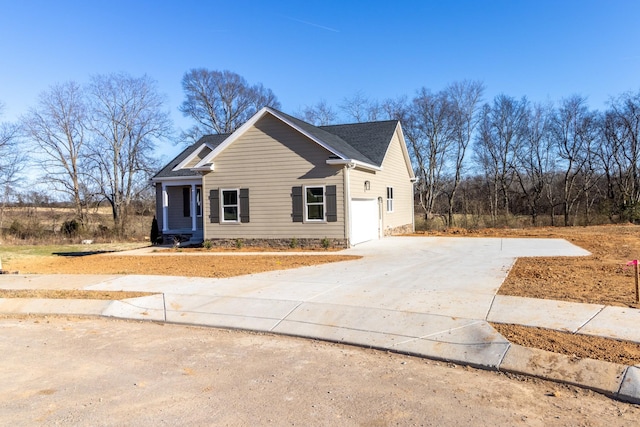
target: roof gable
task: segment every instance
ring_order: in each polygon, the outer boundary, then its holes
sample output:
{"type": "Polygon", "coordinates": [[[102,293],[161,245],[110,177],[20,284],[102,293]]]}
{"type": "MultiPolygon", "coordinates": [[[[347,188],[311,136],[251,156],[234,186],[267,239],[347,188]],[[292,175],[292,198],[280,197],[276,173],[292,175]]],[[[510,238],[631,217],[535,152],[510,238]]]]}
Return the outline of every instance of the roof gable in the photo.
{"type": "Polygon", "coordinates": [[[197,176],[199,175],[189,168],[183,167],[198,155],[201,150],[206,147],[213,150],[225,140],[230,134],[215,134],[203,136],[195,143],[187,147],[173,159],[164,166],[152,179],[161,178],[181,177],[190,176],[197,176]]]}
{"type": "MultiPolygon", "coordinates": [[[[334,158],[328,160],[334,164],[355,163],[362,167],[380,170],[388,149],[397,130],[403,146],[404,140],[398,120],[322,126],[315,126],[272,108],[266,107],[258,112],[233,133],[229,134],[217,134],[204,136],[194,144],[187,148],[156,174],[153,178],[169,178],[174,177],[197,176],[196,170],[209,170],[214,159],[231,144],[239,138],[259,120],[268,113],[304,135],[330,152],[334,158]]],[[[409,158],[404,145],[405,159],[409,158]]],[[[409,160],[407,167],[412,170],[409,160]]]]}
{"type": "Polygon", "coordinates": [[[212,162],[214,158],[242,135],[267,113],[272,115],[298,131],[326,149],[339,159],[346,161],[355,161],[375,169],[379,169],[398,121],[361,123],[349,125],[341,125],[317,127],[301,120],[266,106],[239,128],[196,165],[197,168],[212,162]],[[363,154],[362,149],[368,152],[363,154]]]}

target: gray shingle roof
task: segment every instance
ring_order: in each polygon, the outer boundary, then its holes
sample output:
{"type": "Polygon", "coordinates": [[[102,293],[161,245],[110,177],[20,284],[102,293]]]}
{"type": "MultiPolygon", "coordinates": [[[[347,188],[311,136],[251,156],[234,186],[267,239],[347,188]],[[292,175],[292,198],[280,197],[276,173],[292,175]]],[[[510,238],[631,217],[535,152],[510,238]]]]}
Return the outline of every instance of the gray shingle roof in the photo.
{"type": "Polygon", "coordinates": [[[215,134],[203,136],[195,143],[189,146],[171,161],[152,178],[156,178],[191,176],[198,177],[200,175],[188,169],[184,169],[173,171],[174,168],[185,159],[199,148],[202,144],[207,143],[213,149],[222,143],[230,134],[215,134]]]}
{"type": "Polygon", "coordinates": [[[363,154],[369,161],[363,160],[353,157],[354,160],[360,160],[377,166],[381,166],[390,142],[396,129],[398,122],[397,120],[384,121],[325,126],[319,128],[339,137],[358,152],[363,154]]]}

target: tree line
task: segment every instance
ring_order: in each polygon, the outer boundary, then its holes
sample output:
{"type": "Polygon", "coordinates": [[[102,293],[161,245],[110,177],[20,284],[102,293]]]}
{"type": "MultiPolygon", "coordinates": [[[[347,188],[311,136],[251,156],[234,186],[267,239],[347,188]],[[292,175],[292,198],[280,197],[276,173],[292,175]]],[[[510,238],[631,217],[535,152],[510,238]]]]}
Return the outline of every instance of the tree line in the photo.
{"type": "Polygon", "coordinates": [[[554,103],[532,103],[526,97],[516,98],[502,93],[489,101],[483,101],[484,84],[477,81],[455,82],[436,92],[421,87],[411,99],[405,96],[380,102],[358,94],[344,100],[337,111],[323,102],[302,109],[298,116],[318,125],[334,123],[340,109],[349,120],[360,121],[386,119],[401,120],[416,176],[416,203],[427,222],[441,221],[445,226],[468,225],[511,225],[517,216],[527,216],[529,225],[538,226],[544,216],[546,224],[566,226],[599,222],[640,222],[640,92],[627,92],[610,98],[604,111],[590,110],[585,96],[573,95],[554,103]],[[456,214],[461,214],[463,224],[456,224],[456,214]]]}
{"type": "MultiPolygon", "coordinates": [[[[335,107],[322,100],[292,114],[315,125],[396,119],[401,121],[416,176],[416,205],[428,222],[440,221],[447,226],[467,225],[470,216],[487,225],[506,225],[517,216],[529,216],[531,225],[539,225],[543,216],[552,225],[586,224],[595,221],[640,221],[640,146],[640,92],[629,92],[611,98],[604,112],[589,109],[586,98],[575,94],[554,104],[539,104],[502,94],[489,101],[483,100],[484,86],[480,81],[459,81],[437,91],[422,87],[412,95],[383,100],[370,99],[358,91],[335,107]]],[[[161,139],[189,145],[205,134],[233,132],[263,106],[281,108],[275,93],[261,84],[250,84],[237,73],[199,68],[187,71],[182,78],[184,100],[178,109],[194,123],[190,129],[175,132],[165,100],[150,76],[135,77],[122,73],[93,76],[85,86],[72,81],[56,84],[41,93],[36,104],[16,123],[0,123],[0,179],[3,206],[18,193],[18,180],[27,164],[44,172],[39,180],[47,192],[60,194],[74,206],[75,219],[82,224],[89,204],[107,201],[111,208],[115,233],[125,235],[132,204],[144,197],[154,198],[148,179],[161,167],[154,151],[161,139]]]]}

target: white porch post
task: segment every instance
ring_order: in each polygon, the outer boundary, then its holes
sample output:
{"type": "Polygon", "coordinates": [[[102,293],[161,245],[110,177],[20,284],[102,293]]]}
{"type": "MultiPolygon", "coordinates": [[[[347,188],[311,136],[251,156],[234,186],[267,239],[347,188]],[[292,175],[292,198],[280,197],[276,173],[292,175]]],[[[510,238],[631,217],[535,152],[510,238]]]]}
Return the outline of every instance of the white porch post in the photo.
{"type": "Polygon", "coordinates": [[[191,184],[191,213],[192,227],[192,231],[196,231],[197,229],[197,214],[196,210],[197,206],[196,195],[196,184],[194,183],[195,184],[191,184]]]}
{"type": "Polygon", "coordinates": [[[166,232],[169,230],[168,225],[168,196],[166,183],[162,182],[162,198],[163,216],[162,232],[166,232]]]}

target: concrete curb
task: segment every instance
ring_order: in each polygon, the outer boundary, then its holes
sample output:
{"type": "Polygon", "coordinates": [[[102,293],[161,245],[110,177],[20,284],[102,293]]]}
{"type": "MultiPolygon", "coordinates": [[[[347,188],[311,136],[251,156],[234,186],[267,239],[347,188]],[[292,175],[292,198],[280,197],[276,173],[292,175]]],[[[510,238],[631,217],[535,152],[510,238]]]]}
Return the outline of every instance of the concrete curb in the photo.
{"type": "MultiPolygon", "coordinates": [[[[602,393],[612,398],[631,403],[640,404],[640,367],[623,365],[590,359],[577,359],[560,354],[508,343],[499,363],[492,361],[472,360],[463,348],[443,356],[442,351],[435,351],[430,344],[417,347],[373,345],[362,339],[346,339],[336,340],[336,337],[319,334],[306,335],[286,330],[267,330],[256,328],[262,331],[287,335],[294,335],[335,342],[390,351],[463,365],[467,365],[486,370],[506,372],[534,377],[589,389],[602,393]]],[[[175,315],[167,319],[164,293],[152,296],[119,301],[95,300],[30,299],[0,299],[0,314],[73,315],[107,317],[131,320],[145,320],[167,322],[184,325],[194,325],[224,328],[229,326],[213,324],[194,323],[175,315]]],[[[237,329],[257,330],[252,328],[235,325],[237,329]]]]}
{"type": "Polygon", "coordinates": [[[543,350],[511,344],[498,368],[500,371],[526,375],[577,386],[593,390],[614,398],[632,403],[640,403],[640,372],[637,368],[614,363],[591,359],[578,359],[568,356],[543,350]],[[633,369],[633,373],[629,374],[629,369],[633,369]]]}

